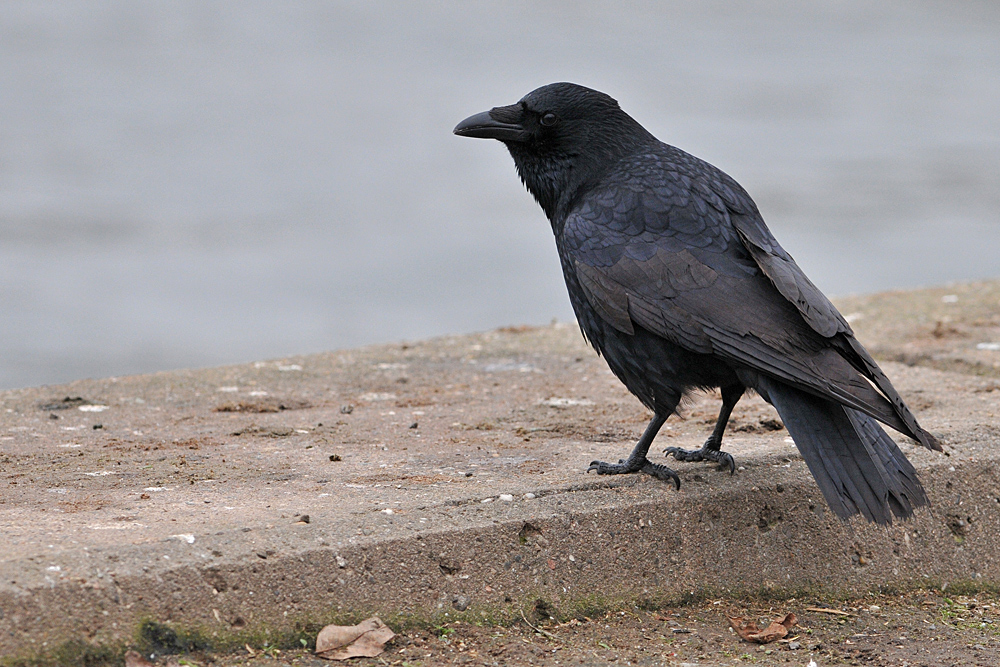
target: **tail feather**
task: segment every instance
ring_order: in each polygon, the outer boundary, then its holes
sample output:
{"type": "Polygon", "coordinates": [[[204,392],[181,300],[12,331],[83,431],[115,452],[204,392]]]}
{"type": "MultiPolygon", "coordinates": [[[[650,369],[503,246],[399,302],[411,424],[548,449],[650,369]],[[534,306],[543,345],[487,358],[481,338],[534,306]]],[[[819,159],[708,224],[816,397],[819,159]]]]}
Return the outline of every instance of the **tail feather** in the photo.
{"type": "Polygon", "coordinates": [[[891,426],[912,437],[930,450],[943,451],[943,447],[936,437],[921,427],[912,413],[906,405],[887,377],[867,351],[852,335],[844,338],[860,362],[859,370],[870,378],[878,388],[890,401],[898,417],[905,425],[906,429],[899,429],[896,425],[886,421],[891,426]]]}
{"type": "Polygon", "coordinates": [[[928,500],[913,466],[875,419],[866,414],[767,378],[761,378],[760,393],[776,408],[832,510],[843,520],[859,513],[877,524],[891,524],[893,516],[904,519],[912,516],[914,508],[928,504],[928,500]]]}

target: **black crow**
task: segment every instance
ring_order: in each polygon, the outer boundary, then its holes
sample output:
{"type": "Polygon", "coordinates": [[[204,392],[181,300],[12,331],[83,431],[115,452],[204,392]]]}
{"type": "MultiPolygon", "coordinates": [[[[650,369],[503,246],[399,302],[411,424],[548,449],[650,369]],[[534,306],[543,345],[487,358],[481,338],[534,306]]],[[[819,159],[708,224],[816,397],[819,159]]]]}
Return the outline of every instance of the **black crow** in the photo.
{"type": "Polygon", "coordinates": [[[854,336],[850,325],[771,235],[751,197],[735,180],[712,165],[655,138],[606,94],[570,83],[556,83],[534,90],[514,105],[497,107],[463,120],[453,131],[460,136],[497,139],[507,146],[520,177],[550,220],[571,302],[585,339],[605,358],[614,374],[655,414],[628,459],[612,464],[594,460],[589,469],[601,474],[645,472],[680,486],[678,475],[666,466],[652,463],[645,457],[657,432],[690,390],[720,388],[723,403],[715,428],[699,451],[671,447],[664,451],[682,461],[714,461],[735,471],[734,458],[719,448],[732,408],[749,388],[775,407],[832,509],[842,520],[857,514],[884,525],[929,502],[913,467],[877,422],[881,422],[935,450],[942,450],[934,436],[922,429],[884,373],[854,336]]]}

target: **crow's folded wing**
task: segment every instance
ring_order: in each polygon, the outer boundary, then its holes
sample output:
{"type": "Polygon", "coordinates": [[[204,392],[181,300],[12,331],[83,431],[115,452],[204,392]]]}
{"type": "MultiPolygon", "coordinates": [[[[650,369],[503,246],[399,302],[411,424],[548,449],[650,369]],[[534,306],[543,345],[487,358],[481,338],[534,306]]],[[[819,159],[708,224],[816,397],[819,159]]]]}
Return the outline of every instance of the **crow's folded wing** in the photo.
{"type": "Polygon", "coordinates": [[[822,336],[831,337],[839,333],[852,333],[851,327],[831,302],[808,278],[794,260],[777,242],[754,207],[745,213],[733,211],[731,217],[732,223],[750,254],[781,295],[794,305],[808,324],[822,336]]]}
{"type": "Polygon", "coordinates": [[[792,258],[777,242],[765,224],[750,196],[731,177],[703,162],[699,174],[710,183],[710,189],[725,202],[732,226],[736,230],[743,245],[780,294],[796,307],[802,317],[814,331],[827,338],[838,337],[842,353],[849,363],[872,382],[891,403],[900,420],[907,426],[900,430],[930,449],[941,451],[943,447],[933,435],[922,429],[888,378],[856,338],[849,324],[829,300],[808,278],[792,258]]]}
{"type": "Polygon", "coordinates": [[[636,324],[692,352],[716,355],[867,413],[898,430],[909,432],[891,405],[805,318],[800,309],[782,294],[746,248],[722,202],[685,185],[642,190],[614,186],[587,199],[566,220],[559,238],[566,261],[591,305],[603,319],[623,333],[633,333],[636,324]]]}

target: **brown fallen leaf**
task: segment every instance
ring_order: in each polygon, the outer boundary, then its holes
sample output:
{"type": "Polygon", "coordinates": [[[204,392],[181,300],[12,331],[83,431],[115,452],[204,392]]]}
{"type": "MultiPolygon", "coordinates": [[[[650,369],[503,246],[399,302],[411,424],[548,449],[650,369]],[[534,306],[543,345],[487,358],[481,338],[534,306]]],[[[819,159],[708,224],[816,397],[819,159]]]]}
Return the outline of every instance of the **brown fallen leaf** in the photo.
{"type": "Polygon", "coordinates": [[[789,613],[780,620],[773,621],[762,631],[753,620],[748,622],[742,617],[729,617],[730,624],[739,636],[746,641],[762,644],[770,643],[783,638],[787,635],[790,628],[796,625],[796,618],[793,613],[789,613]]]}
{"type": "Polygon", "coordinates": [[[328,625],[321,630],[316,639],[316,654],[322,658],[332,660],[344,660],[354,657],[374,657],[384,652],[384,645],[396,635],[378,617],[372,617],[354,626],[346,626],[328,625]]]}
{"type": "Polygon", "coordinates": [[[133,650],[131,650],[125,653],[125,663],[126,667],[154,667],[153,663],[147,660],[140,654],[133,650]]]}

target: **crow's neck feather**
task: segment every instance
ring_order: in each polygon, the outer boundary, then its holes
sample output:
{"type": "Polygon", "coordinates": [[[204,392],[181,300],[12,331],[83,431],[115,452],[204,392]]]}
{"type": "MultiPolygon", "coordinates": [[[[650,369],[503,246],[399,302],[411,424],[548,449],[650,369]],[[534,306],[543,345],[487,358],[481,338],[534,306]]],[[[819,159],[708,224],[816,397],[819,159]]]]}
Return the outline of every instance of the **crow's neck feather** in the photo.
{"type": "Polygon", "coordinates": [[[613,168],[624,158],[641,150],[656,139],[629,116],[610,127],[599,127],[588,133],[586,137],[565,147],[540,143],[508,143],[507,147],[513,158],[518,173],[523,183],[539,204],[554,226],[565,218],[574,202],[601,179],[602,175],[613,168]]]}

